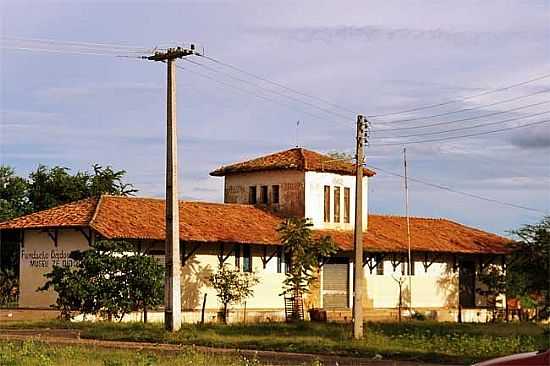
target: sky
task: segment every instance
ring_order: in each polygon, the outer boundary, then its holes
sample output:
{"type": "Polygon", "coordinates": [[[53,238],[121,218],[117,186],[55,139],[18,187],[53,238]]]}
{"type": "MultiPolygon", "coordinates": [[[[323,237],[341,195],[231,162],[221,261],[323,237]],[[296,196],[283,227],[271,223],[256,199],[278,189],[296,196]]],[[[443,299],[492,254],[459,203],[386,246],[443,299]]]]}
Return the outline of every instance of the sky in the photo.
{"type": "MultiPolygon", "coordinates": [[[[502,234],[525,224],[538,222],[550,208],[550,123],[542,123],[523,128],[459,139],[453,137],[548,120],[550,77],[498,92],[476,95],[550,74],[550,1],[383,1],[248,1],[154,1],[1,1],[2,40],[10,38],[113,44],[149,49],[194,43],[201,52],[220,63],[194,56],[190,59],[199,65],[180,59],[177,80],[180,197],[191,200],[223,201],[223,179],[207,175],[219,166],[298,146],[321,152],[354,150],[356,113],[375,116],[443,103],[436,107],[378,117],[368,117],[371,127],[366,164],[383,169],[369,183],[369,211],[376,213],[404,215],[404,179],[384,172],[403,173],[403,145],[406,141],[409,177],[487,198],[529,207],[539,211],[523,210],[442,190],[413,181],[409,182],[410,215],[441,217],[502,234]],[[254,74],[302,93],[298,94],[250,75],[254,74]],[[409,143],[450,137],[442,141],[409,143]],[[394,137],[433,133],[419,137],[394,137]],[[223,64],[237,66],[244,73],[223,64]]],[[[164,196],[166,66],[160,63],[135,58],[17,50],[0,48],[0,160],[25,176],[40,164],[66,166],[74,172],[89,169],[95,163],[127,171],[127,181],[133,183],[141,196],[164,196]]]]}

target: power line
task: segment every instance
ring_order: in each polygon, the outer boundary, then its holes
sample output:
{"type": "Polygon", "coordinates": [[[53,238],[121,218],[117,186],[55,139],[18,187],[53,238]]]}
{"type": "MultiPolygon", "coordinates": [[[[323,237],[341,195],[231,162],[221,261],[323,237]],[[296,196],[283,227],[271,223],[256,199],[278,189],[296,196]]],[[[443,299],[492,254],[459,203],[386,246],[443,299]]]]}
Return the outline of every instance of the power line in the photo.
{"type": "Polygon", "coordinates": [[[541,121],[530,123],[522,125],[493,130],[465,135],[456,136],[444,138],[424,140],[412,141],[404,142],[388,143],[374,144],[374,146],[388,146],[405,145],[422,143],[426,143],[443,141],[471,137],[484,135],[522,128],[527,127],[544,124],[550,122],[550,119],[541,121]]]}
{"type": "MultiPolygon", "coordinates": [[[[498,200],[463,191],[458,190],[442,185],[429,182],[416,178],[408,176],[409,180],[429,186],[454,193],[478,199],[511,207],[513,208],[526,210],[540,213],[547,214],[547,212],[542,210],[526,206],[498,200]]],[[[398,173],[392,172],[379,167],[373,166],[372,164],[368,164],[370,168],[381,171],[387,174],[399,177],[404,178],[404,176],[398,173]]]]}
{"type": "Polygon", "coordinates": [[[428,105],[413,108],[399,111],[381,114],[366,116],[369,118],[377,118],[407,113],[422,110],[429,109],[456,103],[463,101],[490,94],[499,92],[520,86],[521,86],[550,77],[550,74],[546,74],[541,76],[525,81],[510,85],[494,89],[489,90],[484,92],[473,95],[471,95],[457,99],[455,99],[444,102],[428,105]]]}
{"type": "MultiPolygon", "coordinates": [[[[530,97],[536,95],[550,92],[550,89],[543,90],[528,94],[488,104],[483,104],[475,107],[467,108],[436,114],[425,116],[403,119],[394,120],[382,122],[381,125],[388,124],[395,124],[413,121],[418,120],[423,120],[430,119],[442,116],[464,112],[468,112],[506,103],[530,97]]],[[[405,127],[400,129],[406,129],[405,127]]]]}
{"type": "Polygon", "coordinates": [[[26,38],[2,37],[0,40],[2,42],[30,43],[34,44],[38,43],[72,47],[77,47],[96,48],[103,49],[120,50],[124,50],[130,52],[136,52],[145,53],[150,52],[154,49],[159,50],[158,48],[143,47],[124,45],[117,44],[99,43],[88,42],[74,41],[62,41],[49,39],[35,38],[26,38]]]}
{"type": "Polygon", "coordinates": [[[28,47],[6,47],[0,44],[0,49],[18,50],[27,51],[46,52],[50,53],[67,54],[85,55],[100,56],[104,56],[126,58],[131,58],[140,59],[143,58],[139,56],[125,55],[120,55],[112,53],[89,52],[85,51],[71,50],[51,49],[47,49],[28,47]]]}
{"type": "Polygon", "coordinates": [[[250,72],[241,68],[208,56],[204,55],[199,55],[199,56],[218,64],[242,73],[257,79],[268,83],[292,92],[299,95],[312,99],[317,100],[332,106],[343,111],[349,112],[354,114],[358,114],[358,112],[344,106],[331,102],[327,100],[298,90],[287,86],[281,83],[274,81],[268,79],[250,72]]]}
{"type": "MultiPolygon", "coordinates": [[[[269,102],[281,105],[285,107],[311,116],[317,119],[333,123],[336,120],[331,120],[323,117],[295,107],[296,106],[287,104],[275,99],[264,96],[266,95],[259,94],[244,88],[238,87],[232,84],[225,81],[219,80],[209,75],[202,73],[200,73],[195,70],[190,74],[197,76],[208,79],[217,83],[249,95],[251,95],[257,98],[265,100],[269,102]]],[[[177,64],[176,67],[183,70],[187,70],[187,69],[177,64]]]]}
{"type": "Polygon", "coordinates": [[[184,59],[185,61],[214,72],[219,73],[234,80],[247,84],[266,91],[283,97],[295,102],[301,103],[317,109],[325,113],[333,115],[350,122],[350,116],[344,115],[321,107],[317,105],[289,95],[279,92],[275,90],[263,87],[253,82],[240,78],[234,76],[228,73],[225,73],[217,69],[201,63],[187,59],[184,59]]]}
{"type": "MultiPolygon", "coordinates": [[[[512,118],[505,120],[501,120],[493,122],[487,123],[483,123],[475,125],[446,130],[442,131],[429,132],[414,134],[395,136],[387,137],[383,137],[380,139],[410,138],[408,137],[424,136],[435,135],[466,130],[499,124],[520,120],[537,116],[544,114],[550,113],[550,109],[546,111],[540,112],[519,117],[512,118]]],[[[545,102],[550,104],[550,101],[545,102]]]]}

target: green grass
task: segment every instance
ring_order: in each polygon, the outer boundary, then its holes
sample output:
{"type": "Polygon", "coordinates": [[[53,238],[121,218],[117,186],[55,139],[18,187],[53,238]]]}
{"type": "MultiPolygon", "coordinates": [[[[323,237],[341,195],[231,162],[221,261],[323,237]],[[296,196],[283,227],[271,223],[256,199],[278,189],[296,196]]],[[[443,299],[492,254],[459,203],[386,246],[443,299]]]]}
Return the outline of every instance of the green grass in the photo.
{"type": "Polygon", "coordinates": [[[113,340],[140,341],[180,344],[190,344],[219,347],[246,349],[271,350],[369,357],[379,354],[388,359],[414,360],[435,362],[468,363],[514,353],[532,351],[550,347],[550,332],[541,326],[531,323],[515,324],[461,324],[412,321],[401,323],[367,323],[365,329],[365,339],[359,341],[351,339],[351,326],[342,324],[300,323],[293,324],[275,323],[266,323],[250,325],[235,324],[226,326],[217,324],[200,325],[184,325],[180,331],[174,334],[165,332],[160,324],[122,323],[66,323],[60,322],[24,323],[3,323],[0,327],[35,328],[39,327],[80,329],[82,338],[113,340]]]}
{"type": "Polygon", "coordinates": [[[209,366],[223,365],[238,366],[261,365],[257,360],[238,357],[211,355],[198,352],[189,347],[177,355],[164,354],[131,350],[125,350],[105,349],[87,346],[55,346],[33,341],[21,342],[6,342],[0,341],[0,366],[7,366],[67,366],[71,365],[88,366],[167,366],[182,366],[186,365],[209,366]]]}

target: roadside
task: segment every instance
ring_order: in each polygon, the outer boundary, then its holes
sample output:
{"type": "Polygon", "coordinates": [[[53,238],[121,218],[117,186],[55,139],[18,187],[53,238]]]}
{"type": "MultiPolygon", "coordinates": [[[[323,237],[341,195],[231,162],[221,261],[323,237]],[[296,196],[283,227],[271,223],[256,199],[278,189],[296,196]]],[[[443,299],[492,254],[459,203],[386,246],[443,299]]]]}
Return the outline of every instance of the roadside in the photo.
{"type": "Polygon", "coordinates": [[[325,355],[301,353],[279,352],[255,350],[243,350],[228,348],[219,348],[200,346],[178,345],[143,342],[112,341],[80,338],[80,332],[75,330],[57,329],[35,329],[13,330],[1,329],[0,334],[0,341],[36,341],[50,345],[97,347],[108,349],[145,351],[160,354],[180,354],[191,348],[194,351],[209,355],[230,356],[244,356],[245,359],[258,361],[263,365],[320,365],[329,366],[333,365],[344,366],[439,366],[439,364],[410,361],[401,361],[325,355]]]}

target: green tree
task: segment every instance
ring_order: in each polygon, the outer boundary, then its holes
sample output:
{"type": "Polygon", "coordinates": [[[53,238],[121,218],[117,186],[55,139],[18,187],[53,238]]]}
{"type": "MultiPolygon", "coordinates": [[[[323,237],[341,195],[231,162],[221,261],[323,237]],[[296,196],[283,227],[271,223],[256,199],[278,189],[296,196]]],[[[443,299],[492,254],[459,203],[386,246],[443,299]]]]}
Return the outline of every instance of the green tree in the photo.
{"type": "Polygon", "coordinates": [[[94,243],[91,250],[71,252],[70,258],[74,261],[74,265],[65,267],[55,266],[51,272],[45,275],[48,280],[40,290],[47,290],[52,288],[59,294],[54,307],[60,309],[62,317],[69,319],[76,312],[107,317],[109,320],[116,319],[122,320],[123,316],[133,310],[145,310],[163,302],[163,289],[164,271],[162,267],[154,258],[145,256],[135,251],[135,247],[130,243],[123,241],[111,241],[104,240],[94,243]]]}
{"type": "Polygon", "coordinates": [[[525,306],[529,301],[540,309],[540,316],[543,317],[550,315],[550,216],[546,216],[539,222],[533,225],[525,225],[519,229],[512,232],[516,239],[513,253],[509,257],[506,275],[506,290],[508,296],[512,297],[523,298],[522,305],[525,306]]]}
{"type": "Polygon", "coordinates": [[[289,259],[290,263],[283,285],[283,294],[296,297],[300,297],[304,294],[309,292],[310,286],[317,277],[321,258],[329,257],[338,251],[330,235],[318,238],[314,238],[311,228],[312,224],[307,219],[299,218],[289,218],[282,223],[278,229],[279,234],[284,247],[285,256],[289,259]]]}
{"type": "Polygon", "coordinates": [[[16,176],[13,168],[4,165],[0,165],[0,222],[26,214],[31,211],[31,204],[27,195],[27,190],[28,182],[23,178],[16,176]]]}
{"type": "Polygon", "coordinates": [[[246,272],[241,272],[237,269],[231,267],[227,265],[223,265],[217,272],[210,275],[209,279],[210,283],[217,293],[217,296],[222,304],[223,308],[222,313],[222,321],[227,324],[227,318],[230,305],[242,302],[247,298],[253,295],[254,291],[253,288],[259,281],[259,280],[254,273],[246,272]]]}

